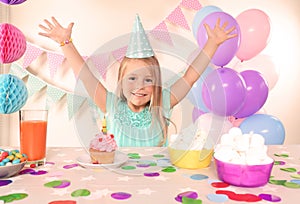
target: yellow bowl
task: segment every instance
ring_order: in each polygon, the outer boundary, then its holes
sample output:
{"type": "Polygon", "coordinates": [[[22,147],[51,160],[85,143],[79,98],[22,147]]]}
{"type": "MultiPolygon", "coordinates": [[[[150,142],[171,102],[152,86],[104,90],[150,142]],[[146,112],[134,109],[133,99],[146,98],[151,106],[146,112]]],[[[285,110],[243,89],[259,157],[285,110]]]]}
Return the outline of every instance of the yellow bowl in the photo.
{"type": "Polygon", "coordinates": [[[212,160],[213,150],[214,149],[190,150],[180,150],[169,147],[168,149],[169,151],[170,159],[173,165],[174,165],[181,168],[190,169],[194,169],[205,168],[209,166],[212,160]]]}

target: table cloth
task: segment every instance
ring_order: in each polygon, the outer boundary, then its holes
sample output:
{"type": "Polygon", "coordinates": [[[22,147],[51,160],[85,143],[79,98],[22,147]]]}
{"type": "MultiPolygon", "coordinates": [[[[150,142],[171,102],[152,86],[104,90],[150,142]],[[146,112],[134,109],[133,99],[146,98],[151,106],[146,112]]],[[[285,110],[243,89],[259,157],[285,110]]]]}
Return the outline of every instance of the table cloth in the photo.
{"type": "Polygon", "coordinates": [[[170,163],[168,155],[168,149],[163,147],[131,148],[120,148],[116,165],[98,166],[84,162],[89,157],[85,148],[77,147],[48,147],[47,152],[47,160],[46,165],[34,168],[25,167],[19,174],[9,178],[0,178],[0,203],[28,204],[32,203],[39,204],[71,203],[84,204],[92,203],[111,204],[117,203],[148,204],[197,203],[214,203],[245,203],[246,200],[257,203],[286,203],[290,204],[298,202],[300,191],[300,145],[270,145],[268,149],[268,155],[274,159],[275,163],[273,167],[269,183],[261,187],[252,188],[238,187],[222,183],[218,178],[213,160],[208,168],[191,170],[178,168],[170,163]],[[183,195],[191,198],[182,198],[183,195]]]}

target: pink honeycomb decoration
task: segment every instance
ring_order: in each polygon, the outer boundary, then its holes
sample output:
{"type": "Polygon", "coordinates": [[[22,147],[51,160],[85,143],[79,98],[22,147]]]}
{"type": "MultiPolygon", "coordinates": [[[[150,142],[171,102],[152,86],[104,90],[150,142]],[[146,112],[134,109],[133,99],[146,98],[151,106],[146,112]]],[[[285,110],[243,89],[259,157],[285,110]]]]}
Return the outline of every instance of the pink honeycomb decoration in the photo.
{"type": "Polygon", "coordinates": [[[26,50],[26,39],[24,35],[19,29],[12,25],[7,23],[2,23],[4,24],[0,24],[0,63],[10,63],[15,61],[22,57],[26,50]]]}

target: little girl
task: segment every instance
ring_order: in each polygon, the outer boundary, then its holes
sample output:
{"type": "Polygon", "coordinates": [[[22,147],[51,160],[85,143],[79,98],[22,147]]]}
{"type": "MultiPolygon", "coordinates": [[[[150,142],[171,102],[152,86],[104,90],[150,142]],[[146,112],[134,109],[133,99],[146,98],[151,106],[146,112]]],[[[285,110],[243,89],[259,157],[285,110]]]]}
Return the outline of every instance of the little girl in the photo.
{"type": "Polygon", "coordinates": [[[183,99],[208,65],[219,45],[225,41],[236,36],[236,34],[230,34],[235,28],[233,27],[226,30],[227,22],[220,26],[220,19],[218,19],[214,28],[210,28],[207,24],[204,24],[208,37],[208,39],[202,51],[196,52],[196,57],[183,76],[176,81],[172,86],[166,89],[162,89],[162,83],[160,65],[151,47],[139,18],[137,15],[126,54],[119,66],[117,93],[109,92],[104,86],[92,73],[87,66],[84,60],[75,47],[72,41],[71,36],[72,30],[74,23],[70,23],[67,28],[62,27],[54,17],[50,18],[52,22],[44,20],[45,25],[38,25],[44,31],[38,34],[50,38],[60,44],[65,57],[70,64],[76,77],[82,80],[87,91],[95,103],[107,117],[107,127],[108,131],[114,134],[117,142],[118,146],[159,146],[166,145],[167,141],[167,129],[169,122],[171,109],[183,99]]]}

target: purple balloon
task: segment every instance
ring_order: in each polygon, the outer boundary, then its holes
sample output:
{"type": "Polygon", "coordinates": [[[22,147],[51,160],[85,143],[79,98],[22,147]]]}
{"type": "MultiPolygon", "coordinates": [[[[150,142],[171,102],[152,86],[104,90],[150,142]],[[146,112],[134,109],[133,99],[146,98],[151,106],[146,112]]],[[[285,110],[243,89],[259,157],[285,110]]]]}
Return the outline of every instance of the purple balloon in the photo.
{"type": "Polygon", "coordinates": [[[212,72],[205,78],[203,87],[202,92],[203,99],[205,104],[209,110],[211,110],[214,114],[222,116],[229,116],[233,115],[239,111],[243,104],[245,99],[246,91],[246,86],[244,81],[242,77],[239,73],[234,70],[230,68],[218,68],[212,72]]]}
{"type": "Polygon", "coordinates": [[[199,117],[200,116],[205,113],[207,113],[203,111],[195,107],[194,106],[192,113],[192,121],[195,122],[199,117]]]}
{"type": "Polygon", "coordinates": [[[0,0],[0,2],[10,5],[15,5],[20,4],[26,1],[27,0],[0,0]]]}
{"type": "Polygon", "coordinates": [[[236,20],[230,15],[224,12],[213,12],[205,17],[201,23],[197,34],[197,41],[200,48],[202,49],[207,41],[208,37],[206,33],[206,30],[204,26],[204,23],[208,24],[212,29],[214,28],[218,18],[220,18],[221,22],[220,23],[221,27],[226,21],[228,24],[226,28],[227,29],[228,29],[234,26],[236,29],[230,33],[233,34],[237,34],[237,37],[232,38],[227,40],[219,46],[217,50],[212,59],[212,63],[216,65],[216,66],[220,66],[222,67],[228,64],[232,59],[235,55],[238,49],[240,41],[240,28],[236,20]]]}
{"type": "Polygon", "coordinates": [[[242,77],[243,77],[246,84],[246,92],[245,101],[241,109],[235,114],[233,115],[237,118],[242,118],[247,117],[257,112],[263,106],[267,99],[269,90],[268,91],[268,86],[266,81],[262,75],[258,72],[254,70],[247,70],[240,73],[242,77]]]}

